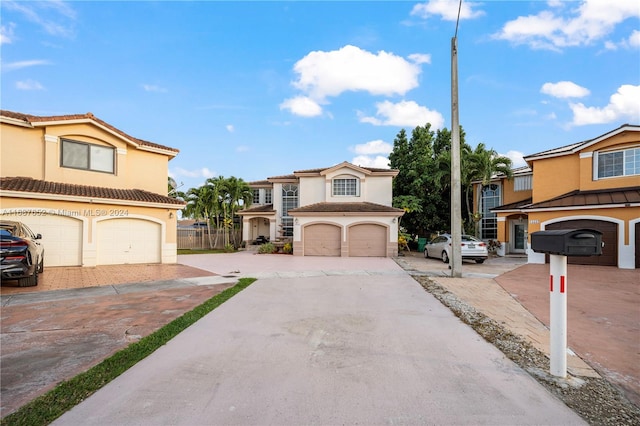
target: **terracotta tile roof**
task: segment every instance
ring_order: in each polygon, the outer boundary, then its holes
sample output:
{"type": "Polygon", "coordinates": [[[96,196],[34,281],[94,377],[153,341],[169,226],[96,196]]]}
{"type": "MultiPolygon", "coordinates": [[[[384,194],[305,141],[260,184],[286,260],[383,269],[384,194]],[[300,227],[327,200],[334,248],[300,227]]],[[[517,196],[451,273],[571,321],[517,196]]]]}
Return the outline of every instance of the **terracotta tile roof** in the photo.
{"type": "Polygon", "coordinates": [[[10,111],[4,110],[0,110],[0,116],[2,116],[23,121],[27,124],[31,124],[41,122],[62,121],[66,121],[88,119],[94,121],[104,127],[138,145],[179,153],[178,149],[173,148],[147,141],[133,137],[120,130],[100,119],[96,117],[90,112],[83,114],[62,115],[52,116],[37,116],[10,111]]]}
{"type": "Polygon", "coordinates": [[[633,187],[614,189],[583,191],[576,190],[548,200],[528,205],[523,208],[528,209],[553,208],[570,207],[577,207],[607,205],[618,205],[623,206],[627,204],[640,204],[640,186],[633,187]]]}
{"type": "Polygon", "coordinates": [[[166,196],[139,189],[121,189],[72,184],[53,182],[33,179],[26,177],[2,177],[0,180],[0,190],[5,191],[11,191],[41,194],[54,194],[62,196],[75,196],[115,200],[132,201],[152,203],[173,204],[179,207],[185,204],[182,201],[166,196]]]}
{"type": "Polygon", "coordinates": [[[241,215],[245,213],[274,213],[275,211],[273,208],[273,204],[264,204],[266,205],[261,205],[244,209],[237,212],[240,216],[241,215]]]}
{"type": "Polygon", "coordinates": [[[321,202],[289,210],[289,213],[360,213],[404,213],[403,209],[396,208],[368,202],[321,202]]]}

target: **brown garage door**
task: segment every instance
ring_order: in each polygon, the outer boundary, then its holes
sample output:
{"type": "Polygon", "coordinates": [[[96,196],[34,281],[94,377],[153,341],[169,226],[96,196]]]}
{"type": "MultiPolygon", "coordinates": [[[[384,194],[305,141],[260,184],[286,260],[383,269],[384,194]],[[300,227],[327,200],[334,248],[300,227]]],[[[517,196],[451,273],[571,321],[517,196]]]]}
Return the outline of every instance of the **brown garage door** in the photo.
{"type": "Polygon", "coordinates": [[[555,223],[546,226],[546,230],[563,229],[593,229],[602,232],[602,240],[605,244],[601,256],[580,257],[578,256],[568,256],[567,262],[571,264],[612,266],[617,266],[618,248],[618,225],[614,223],[594,220],[580,219],[582,220],[572,220],[555,223]]]}
{"type": "Polygon", "coordinates": [[[355,225],[349,228],[348,234],[349,246],[349,256],[354,257],[386,257],[387,235],[387,231],[385,227],[373,224],[364,224],[360,225],[355,225]]]}
{"type": "Polygon", "coordinates": [[[328,224],[317,224],[307,226],[303,228],[304,256],[330,256],[337,257],[341,256],[341,227],[328,224]]]}

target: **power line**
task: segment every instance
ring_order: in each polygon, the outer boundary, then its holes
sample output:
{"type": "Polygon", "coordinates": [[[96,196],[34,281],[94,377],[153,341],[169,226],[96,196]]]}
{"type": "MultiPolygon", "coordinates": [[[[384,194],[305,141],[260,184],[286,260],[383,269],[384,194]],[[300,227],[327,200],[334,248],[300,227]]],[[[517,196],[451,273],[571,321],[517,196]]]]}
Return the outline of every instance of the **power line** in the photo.
{"type": "Polygon", "coordinates": [[[459,3],[459,5],[457,17],[456,26],[454,38],[457,38],[457,34],[458,30],[459,21],[461,9],[462,0],[460,0],[459,3]]]}

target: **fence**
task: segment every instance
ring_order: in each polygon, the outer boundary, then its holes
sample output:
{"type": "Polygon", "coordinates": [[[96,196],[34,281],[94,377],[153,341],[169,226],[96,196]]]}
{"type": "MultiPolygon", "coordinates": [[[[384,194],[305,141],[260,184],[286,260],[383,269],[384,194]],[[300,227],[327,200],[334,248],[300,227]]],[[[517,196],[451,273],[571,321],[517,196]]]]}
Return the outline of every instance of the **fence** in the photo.
{"type": "MultiPolygon", "coordinates": [[[[210,236],[207,229],[183,228],[177,228],[177,249],[209,249],[213,248],[218,249],[223,249],[225,244],[224,231],[212,229],[210,236]]],[[[241,230],[235,230],[230,233],[231,244],[235,241],[238,245],[241,241],[241,230]]]]}

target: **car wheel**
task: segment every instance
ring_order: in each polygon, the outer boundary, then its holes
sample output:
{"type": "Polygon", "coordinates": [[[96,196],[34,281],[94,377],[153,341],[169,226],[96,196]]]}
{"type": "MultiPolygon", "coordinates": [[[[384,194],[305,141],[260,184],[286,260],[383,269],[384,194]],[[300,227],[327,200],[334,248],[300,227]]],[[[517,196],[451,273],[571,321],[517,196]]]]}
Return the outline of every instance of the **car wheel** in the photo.
{"type": "Polygon", "coordinates": [[[43,273],[44,271],[44,259],[42,256],[38,265],[38,273],[43,273]]]}
{"type": "Polygon", "coordinates": [[[476,263],[480,264],[484,263],[485,259],[476,259],[476,261],[475,259],[476,263]]]}
{"type": "Polygon", "coordinates": [[[18,280],[19,287],[28,287],[37,286],[38,282],[38,268],[36,267],[34,271],[33,275],[18,280]]]}
{"type": "Polygon", "coordinates": [[[444,252],[443,250],[442,255],[442,261],[445,263],[449,263],[449,258],[445,250],[444,252]]]}
{"type": "Polygon", "coordinates": [[[424,257],[427,258],[429,257],[428,252],[428,250],[426,249],[424,249],[424,257]]]}

